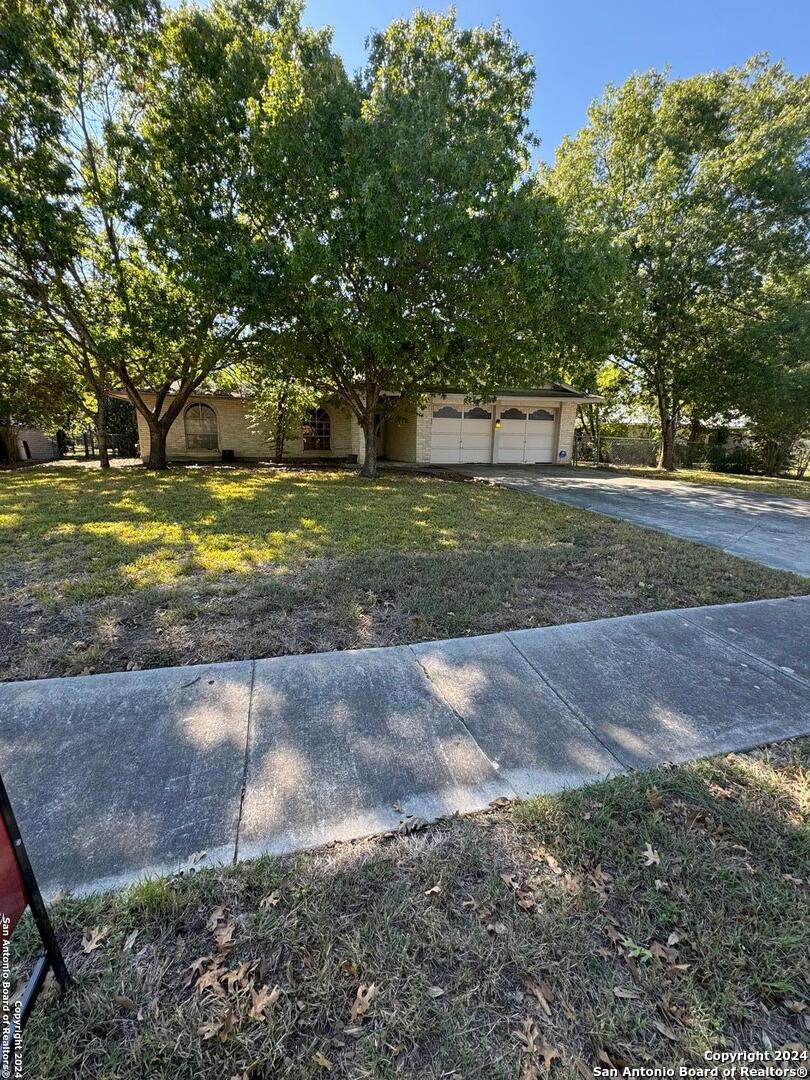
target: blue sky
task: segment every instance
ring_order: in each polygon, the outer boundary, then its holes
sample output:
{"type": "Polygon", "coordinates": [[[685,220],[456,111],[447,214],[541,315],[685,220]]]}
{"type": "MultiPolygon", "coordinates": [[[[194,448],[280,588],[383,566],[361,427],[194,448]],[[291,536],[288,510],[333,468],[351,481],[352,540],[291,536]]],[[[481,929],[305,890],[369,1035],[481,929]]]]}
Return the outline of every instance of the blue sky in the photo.
{"type": "MultiPolygon", "coordinates": [[[[674,75],[681,76],[738,64],[756,52],[767,51],[773,59],[782,59],[796,75],[810,70],[810,2],[802,0],[616,0],[456,0],[458,19],[462,25],[489,24],[498,16],[523,49],[533,54],[538,77],[531,117],[534,132],[542,139],[540,156],[550,161],[563,134],[576,132],[583,124],[587,107],[608,82],[620,83],[632,72],[670,65],[674,75]]],[[[351,72],[364,63],[364,42],[371,29],[381,29],[394,18],[409,14],[419,4],[405,0],[308,0],[305,21],[315,26],[330,25],[334,28],[334,43],[351,72]]],[[[444,11],[448,5],[423,2],[421,6],[444,11]]]]}

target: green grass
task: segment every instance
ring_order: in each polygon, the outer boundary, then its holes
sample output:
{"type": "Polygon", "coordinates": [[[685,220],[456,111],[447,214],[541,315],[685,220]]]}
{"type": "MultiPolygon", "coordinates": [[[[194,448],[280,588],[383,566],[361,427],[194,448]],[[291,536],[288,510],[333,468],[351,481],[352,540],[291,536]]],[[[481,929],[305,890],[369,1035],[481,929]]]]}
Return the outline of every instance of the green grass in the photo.
{"type": "Polygon", "coordinates": [[[678,469],[669,474],[652,467],[642,466],[618,466],[610,471],[630,475],[635,475],[667,481],[673,480],[719,487],[731,487],[765,494],[810,500],[810,479],[801,479],[782,477],[751,476],[721,473],[705,469],[678,469]]]}
{"type": "Polygon", "coordinates": [[[159,476],[138,468],[114,468],[107,474],[79,466],[36,468],[0,473],[0,628],[5,646],[0,655],[0,678],[18,679],[399,643],[669,608],[810,592],[810,582],[665,535],[499,487],[395,473],[367,482],[348,470],[177,468],[159,476]]]}
{"type": "MultiPolygon", "coordinates": [[[[708,1050],[762,1050],[808,1042],[810,992],[806,978],[810,920],[810,739],[762,751],[629,776],[556,797],[536,799],[462,819],[449,819],[414,835],[388,837],[281,859],[270,858],[147,882],[124,892],[58,902],[53,919],[76,983],[64,1000],[50,990],[34,1014],[25,1038],[26,1075],[41,1078],[209,1080],[291,1077],[530,1080],[544,1075],[544,1049],[554,1078],[586,1077],[594,1066],[699,1065],[708,1050]],[[249,1011],[261,989],[273,999],[258,1019],[249,1011]],[[87,953],[81,940],[98,928],[101,944],[87,953]],[[359,1015],[352,1005],[373,985],[368,1009],[359,1015]]],[[[18,936],[15,972],[30,966],[36,941],[29,925],[18,936]]]]}

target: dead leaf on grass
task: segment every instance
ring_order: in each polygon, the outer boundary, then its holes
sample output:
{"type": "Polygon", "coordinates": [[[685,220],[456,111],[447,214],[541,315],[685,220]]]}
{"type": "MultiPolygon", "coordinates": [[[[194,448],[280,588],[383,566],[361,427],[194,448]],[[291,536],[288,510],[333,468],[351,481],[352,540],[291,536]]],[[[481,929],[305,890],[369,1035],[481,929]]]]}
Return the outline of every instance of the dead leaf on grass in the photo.
{"type": "Polygon", "coordinates": [[[312,1060],[317,1066],[328,1071],[332,1070],[334,1064],[319,1051],[313,1055],[312,1060]]]}
{"type": "Polygon", "coordinates": [[[395,832],[401,835],[409,835],[426,828],[428,824],[426,820],[420,817],[414,816],[405,818],[399,825],[395,832]]]}
{"type": "Polygon", "coordinates": [[[280,998],[281,990],[277,984],[272,990],[268,986],[261,987],[259,991],[252,991],[251,994],[252,1003],[249,1012],[249,1017],[254,1020],[264,1021],[265,1017],[264,1014],[267,1009],[273,1007],[280,998]]]}
{"type": "Polygon", "coordinates": [[[784,1003],[787,1008],[792,1012],[799,1014],[803,1012],[808,1008],[805,1002],[798,1000],[786,1000],[784,1003]]]}
{"type": "Polygon", "coordinates": [[[638,991],[632,989],[619,986],[614,986],[612,989],[615,996],[622,999],[632,1000],[636,999],[640,996],[638,991]]]}
{"type": "Polygon", "coordinates": [[[198,1034],[205,1040],[211,1040],[215,1038],[220,1041],[225,1042],[235,1027],[235,1015],[232,1009],[228,1009],[223,1019],[217,1021],[213,1021],[203,1024],[198,1027],[198,1034]]]}
{"type": "Polygon", "coordinates": [[[115,995],[113,999],[114,1003],[126,1011],[137,1015],[140,1020],[143,1017],[139,1006],[129,997],[125,995],[115,995]]]}
{"type": "Polygon", "coordinates": [[[211,932],[215,931],[219,924],[225,920],[225,908],[222,906],[216,906],[210,913],[206,925],[206,929],[211,932]]]}
{"type": "Polygon", "coordinates": [[[354,979],[359,975],[360,969],[358,964],[350,959],[345,959],[340,963],[341,970],[348,976],[354,979]]]}
{"type": "Polygon", "coordinates": [[[424,896],[438,895],[437,896],[442,894],[442,888],[440,883],[436,883],[435,885],[425,891],[424,896]]]}
{"type": "Polygon", "coordinates": [[[533,996],[546,1016],[550,1018],[552,1014],[550,1007],[554,1000],[554,993],[550,986],[544,981],[537,981],[530,978],[525,980],[524,985],[528,993],[533,996]]]}
{"type": "Polygon", "coordinates": [[[224,969],[217,963],[198,978],[195,988],[197,994],[201,994],[207,989],[213,991],[217,996],[224,997],[224,990],[220,984],[220,980],[224,973],[224,969]]]}
{"type": "Polygon", "coordinates": [[[369,984],[362,984],[357,988],[356,997],[351,1009],[351,1020],[354,1021],[365,1016],[379,992],[378,987],[373,983],[369,984]]]}
{"type": "Polygon", "coordinates": [[[672,1028],[661,1021],[655,1019],[653,1022],[654,1027],[663,1035],[667,1038],[676,1042],[679,1036],[672,1028]]]}
{"type": "Polygon", "coordinates": [[[103,942],[110,934],[110,928],[97,926],[85,931],[82,940],[82,948],[85,954],[90,954],[99,948],[103,942]]]}
{"type": "Polygon", "coordinates": [[[660,864],[660,853],[654,849],[648,841],[643,851],[642,857],[646,866],[656,865],[660,864]]]}
{"type": "Polygon", "coordinates": [[[436,986],[429,987],[427,992],[429,997],[435,999],[440,997],[444,995],[445,991],[442,987],[436,986]]]}
{"type": "Polygon", "coordinates": [[[224,925],[219,926],[214,930],[213,935],[219,952],[225,953],[232,947],[232,941],[235,930],[235,922],[230,922],[224,925]]]}
{"type": "Polygon", "coordinates": [[[544,861],[555,875],[562,876],[563,872],[563,868],[552,853],[541,847],[537,847],[530,852],[531,857],[537,861],[544,861]]]}
{"type": "Polygon", "coordinates": [[[260,908],[264,909],[272,907],[275,908],[279,903],[281,899],[280,892],[276,890],[270,893],[261,899],[259,906],[260,908]]]}

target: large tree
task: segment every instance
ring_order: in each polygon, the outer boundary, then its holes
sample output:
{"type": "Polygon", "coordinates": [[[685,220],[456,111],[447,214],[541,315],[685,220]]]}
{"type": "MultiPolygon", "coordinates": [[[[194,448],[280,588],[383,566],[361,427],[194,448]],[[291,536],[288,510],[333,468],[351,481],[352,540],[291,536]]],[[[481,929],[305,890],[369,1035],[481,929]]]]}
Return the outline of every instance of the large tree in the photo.
{"type": "Polygon", "coordinates": [[[708,406],[707,388],[735,377],[722,366],[739,362],[741,351],[727,348],[731,330],[737,336],[767,317],[767,282],[780,279],[806,262],[810,204],[810,77],[795,78],[781,66],[757,57],[741,68],[676,80],[656,71],[632,77],[590,108],[587,127],[562,144],[543,182],[583,229],[611,240],[626,256],[628,271],[614,296],[622,325],[612,356],[657,404],[662,433],[661,467],[673,469],[675,436],[681,414],[697,401],[708,406]]]}
{"type": "MultiPolygon", "coordinates": [[[[34,0],[12,0],[12,17],[2,38],[1,83],[3,147],[0,157],[0,279],[27,298],[62,343],[61,355],[74,356],[97,397],[101,418],[108,388],[120,384],[148,425],[150,436],[149,466],[166,467],[166,434],[192,392],[221,369],[243,357],[245,326],[227,300],[214,296],[196,272],[204,260],[181,267],[171,256],[171,238],[165,234],[162,251],[149,241],[150,184],[158,187],[161,177],[138,164],[138,133],[145,111],[144,93],[156,90],[150,75],[169,28],[155,0],[104,0],[76,5],[67,0],[46,5],[34,0]]],[[[206,193],[206,161],[199,157],[199,185],[161,192],[162,200],[193,201],[206,193]]]]}
{"type": "Polygon", "coordinates": [[[526,121],[535,76],[530,59],[499,26],[460,30],[453,16],[420,12],[371,36],[367,68],[350,80],[322,34],[305,45],[280,33],[274,40],[273,72],[253,106],[248,130],[248,166],[240,178],[239,205],[251,228],[255,268],[252,319],[276,339],[273,353],[321,391],[342,401],[360,423],[365,439],[364,476],[376,471],[376,431],[381,420],[437,386],[455,386],[482,398],[504,383],[537,379],[557,355],[577,293],[588,290],[587,259],[578,261],[557,208],[526,176],[533,142],[526,121]]]}

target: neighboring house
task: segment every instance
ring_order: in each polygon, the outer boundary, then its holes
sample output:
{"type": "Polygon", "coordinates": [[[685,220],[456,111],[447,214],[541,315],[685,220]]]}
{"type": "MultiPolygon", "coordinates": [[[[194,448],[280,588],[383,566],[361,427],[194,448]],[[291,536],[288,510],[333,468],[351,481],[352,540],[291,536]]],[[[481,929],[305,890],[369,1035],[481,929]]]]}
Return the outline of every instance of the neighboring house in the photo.
{"type": "MultiPolygon", "coordinates": [[[[378,438],[378,455],[388,460],[420,464],[572,462],[577,405],[604,400],[600,397],[585,393],[558,382],[532,389],[503,389],[492,402],[478,404],[466,401],[462,393],[451,390],[436,392],[428,406],[403,405],[401,414],[381,422],[378,438]]],[[[250,398],[242,392],[225,391],[195,394],[170,429],[166,443],[169,460],[208,461],[242,459],[268,459],[273,452],[271,431],[264,435],[255,431],[249,422],[250,398]]],[[[326,400],[313,412],[303,426],[300,438],[285,441],[285,458],[339,458],[362,462],[364,454],[363,435],[355,417],[342,404],[326,400]]],[[[148,426],[138,413],[139,446],[144,460],[148,457],[150,441],[148,426]]],[[[148,404],[154,404],[154,395],[143,394],[148,404]]]]}
{"type": "MultiPolygon", "coordinates": [[[[59,452],[57,440],[38,429],[14,426],[11,430],[16,441],[17,457],[18,461],[50,461],[59,457],[59,452]]],[[[2,439],[0,439],[0,457],[8,457],[8,451],[2,439]]]]}

